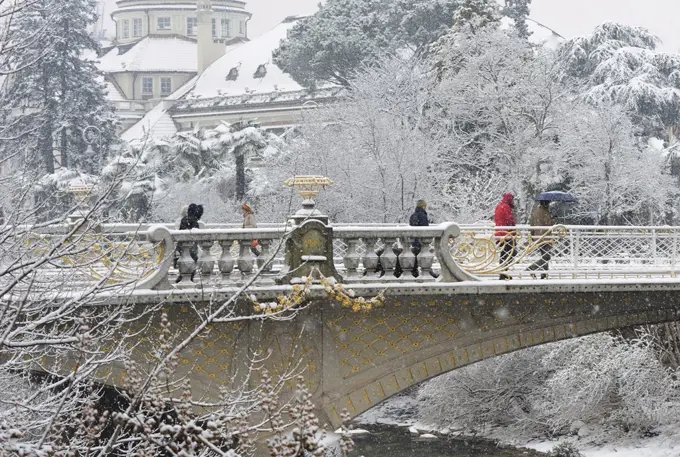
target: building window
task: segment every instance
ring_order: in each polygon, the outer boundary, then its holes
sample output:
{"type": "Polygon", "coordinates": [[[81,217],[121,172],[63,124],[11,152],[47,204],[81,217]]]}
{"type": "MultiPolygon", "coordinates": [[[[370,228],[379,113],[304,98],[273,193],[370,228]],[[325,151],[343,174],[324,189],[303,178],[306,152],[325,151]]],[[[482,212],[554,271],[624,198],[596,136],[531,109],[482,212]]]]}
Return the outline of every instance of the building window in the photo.
{"type": "Polygon", "coordinates": [[[171,22],[171,18],[169,17],[158,17],[157,20],[157,30],[171,30],[172,27],[171,22]]]}
{"type": "Polygon", "coordinates": [[[130,36],[129,19],[128,21],[127,19],[122,21],[122,38],[124,39],[128,39],[130,36]]]}
{"type": "Polygon", "coordinates": [[[215,18],[213,18],[212,21],[212,35],[213,37],[217,37],[217,23],[215,18]]]}
{"type": "Polygon", "coordinates": [[[197,31],[198,21],[196,17],[188,17],[187,20],[187,35],[190,36],[195,36],[197,35],[197,31]]]}
{"type": "Polygon", "coordinates": [[[172,78],[170,77],[162,77],[160,81],[161,83],[161,95],[166,96],[170,95],[172,92],[172,78]]]}
{"type": "Polygon", "coordinates": [[[231,36],[230,25],[230,20],[225,18],[221,19],[221,29],[222,37],[226,37],[227,38],[231,36]]]}
{"type": "Polygon", "coordinates": [[[154,89],[153,86],[154,84],[153,77],[143,77],[142,82],[142,97],[145,98],[149,98],[153,96],[154,89]]]}
{"type": "Polygon", "coordinates": [[[239,24],[239,34],[244,35],[245,33],[245,21],[240,21],[239,24]]]}
{"type": "Polygon", "coordinates": [[[142,31],[143,23],[141,18],[137,18],[133,19],[133,37],[141,37],[142,35],[142,31]]]}

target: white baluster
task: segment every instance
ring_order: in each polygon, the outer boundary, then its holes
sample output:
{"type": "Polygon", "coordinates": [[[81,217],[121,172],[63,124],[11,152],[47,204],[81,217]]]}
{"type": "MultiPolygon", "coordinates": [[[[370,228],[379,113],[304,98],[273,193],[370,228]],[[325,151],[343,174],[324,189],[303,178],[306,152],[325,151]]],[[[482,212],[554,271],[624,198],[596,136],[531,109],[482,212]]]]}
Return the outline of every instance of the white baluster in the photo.
{"type": "Polygon", "coordinates": [[[191,276],[195,270],[195,263],[191,255],[191,250],[194,246],[196,242],[190,241],[179,241],[178,244],[180,252],[180,256],[177,263],[177,266],[180,273],[178,280],[182,280],[183,282],[190,281],[191,276]]]}
{"type": "Polygon", "coordinates": [[[235,263],[232,255],[231,250],[233,244],[233,240],[221,240],[220,244],[222,251],[221,256],[218,262],[218,268],[221,273],[224,280],[228,280],[230,276],[233,271],[235,263]]]}
{"type": "Polygon", "coordinates": [[[345,279],[348,281],[355,281],[359,279],[358,274],[358,269],[361,259],[361,258],[357,251],[358,239],[346,239],[347,249],[343,258],[343,263],[346,269],[345,279]]]}
{"type": "MultiPolygon", "coordinates": [[[[420,270],[419,281],[426,281],[431,279],[432,267],[435,257],[431,250],[432,238],[420,238],[421,250],[417,257],[418,266],[420,270]]],[[[448,249],[448,240],[442,240],[442,244],[448,249]]]]}
{"type": "Polygon", "coordinates": [[[251,249],[252,240],[242,240],[240,242],[239,257],[237,262],[238,268],[242,275],[248,277],[253,273],[254,268],[256,259],[254,255],[252,254],[251,249]]]}
{"type": "Polygon", "coordinates": [[[361,281],[369,281],[377,279],[376,272],[378,265],[379,258],[375,251],[375,247],[377,240],[376,238],[362,238],[365,245],[366,250],[364,255],[362,259],[363,266],[365,271],[365,275],[361,281]]]}
{"type": "Polygon", "coordinates": [[[403,281],[408,281],[414,279],[413,271],[415,267],[416,263],[416,257],[412,250],[412,240],[408,237],[403,237],[401,240],[403,250],[397,259],[402,270],[402,274],[400,279],[403,281]]]}
{"type": "Polygon", "coordinates": [[[395,270],[397,262],[397,256],[394,251],[394,245],[396,242],[396,238],[384,238],[384,249],[382,254],[380,257],[381,264],[384,271],[383,280],[392,280],[396,279],[395,274],[395,270]]]}
{"type": "Polygon", "coordinates": [[[201,241],[199,243],[201,250],[200,256],[198,262],[198,266],[202,277],[208,277],[211,275],[214,268],[215,262],[210,252],[210,250],[215,242],[211,240],[201,241]]]}

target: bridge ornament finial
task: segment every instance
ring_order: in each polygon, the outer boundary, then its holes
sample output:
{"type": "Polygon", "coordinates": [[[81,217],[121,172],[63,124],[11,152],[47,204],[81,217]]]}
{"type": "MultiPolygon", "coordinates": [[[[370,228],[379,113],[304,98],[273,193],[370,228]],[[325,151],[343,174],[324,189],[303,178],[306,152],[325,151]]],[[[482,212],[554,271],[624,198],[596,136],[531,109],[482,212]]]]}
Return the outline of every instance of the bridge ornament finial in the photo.
{"type": "Polygon", "coordinates": [[[310,175],[302,175],[287,179],[284,183],[285,186],[297,189],[299,195],[303,198],[302,207],[292,218],[297,225],[301,224],[304,220],[315,219],[320,221],[327,225],[329,224],[328,216],[322,214],[316,207],[315,199],[321,191],[334,184],[332,180],[326,177],[310,175]]]}

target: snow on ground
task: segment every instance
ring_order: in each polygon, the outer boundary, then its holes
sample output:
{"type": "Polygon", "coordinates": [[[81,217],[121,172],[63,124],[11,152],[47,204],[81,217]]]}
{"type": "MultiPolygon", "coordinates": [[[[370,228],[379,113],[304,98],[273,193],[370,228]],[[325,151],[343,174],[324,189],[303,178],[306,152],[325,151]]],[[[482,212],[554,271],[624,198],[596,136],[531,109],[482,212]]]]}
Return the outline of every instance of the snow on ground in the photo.
{"type": "MultiPolygon", "coordinates": [[[[680,456],[680,436],[675,435],[673,436],[661,436],[650,438],[629,439],[596,447],[581,446],[578,441],[572,441],[575,445],[585,457],[676,457],[680,456]]],[[[567,439],[557,441],[539,441],[520,444],[520,446],[537,450],[541,452],[547,452],[562,441],[567,441],[567,439]]]]}
{"type": "MultiPolygon", "coordinates": [[[[495,440],[505,444],[533,449],[542,452],[548,452],[563,441],[570,441],[582,452],[585,457],[680,457],[680,427],[669,427],[660,431],[659,436],[646,438],[632,436],[619,438],[610,443],[595,445],[593,441],[603,442],[607,435],[603,432],[594,433],[584,440],[577,437],[565,437],[558,440],[534,440],[528,441],[514,438],[502,429],[492,429],[476,436],[495,440]]],[[[391,398],[359,416],[355,421],[359,424],[371,425],[375,424],[396,425],[416,431],[421,434],[431,432],[436,432],[444,436],[450,433],[455,435],[462,434],[461,428],[454,425],[444,430],[438,430],[417,421],[418,401],[411,395],[400,395],[391,398]]]]}

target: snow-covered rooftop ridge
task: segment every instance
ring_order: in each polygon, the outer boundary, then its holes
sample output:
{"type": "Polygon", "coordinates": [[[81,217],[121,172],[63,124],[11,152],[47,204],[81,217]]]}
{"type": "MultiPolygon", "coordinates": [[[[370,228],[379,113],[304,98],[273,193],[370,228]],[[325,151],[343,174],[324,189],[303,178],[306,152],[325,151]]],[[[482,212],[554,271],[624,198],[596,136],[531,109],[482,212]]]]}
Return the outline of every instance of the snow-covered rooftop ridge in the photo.
{"type": "Polygon", "coordinates": [[[193,92],[188,97],[211,98],[221,96],[296,91],[303,89],[291,76],[285,73],[272,62],[272,53],[287,36],[288,31],[295,25],[296,20],[288,20],[280,24],[268,32],[253,40],[231,50],[211,65],[200,77],[193,92]]]}
{"type": "Polygon", "coordinates": [[[101,58],[99,66],[100,70],[107,73],[135,71],[146,72],[197,72],[197,43],[191,40],[174,36],[169,37],[155,36],[147,36],[136,43],[126,52],[121,55],[119,47],[114,48],[101,58]]]}
{"type": "MultiPolygon", "coordinates": [[[[120,7],[113,11],[114,13],[118,13],[130,11],[165,10],[195,11],[196,11],[196,3],[187,3],[185,4],[169,4],[147,5],[135,5],[120,7]]],[[[219,12],[237,12],[244,13],[243,9],[220,5],[213,5],[213,10],[219,12]]]]}

